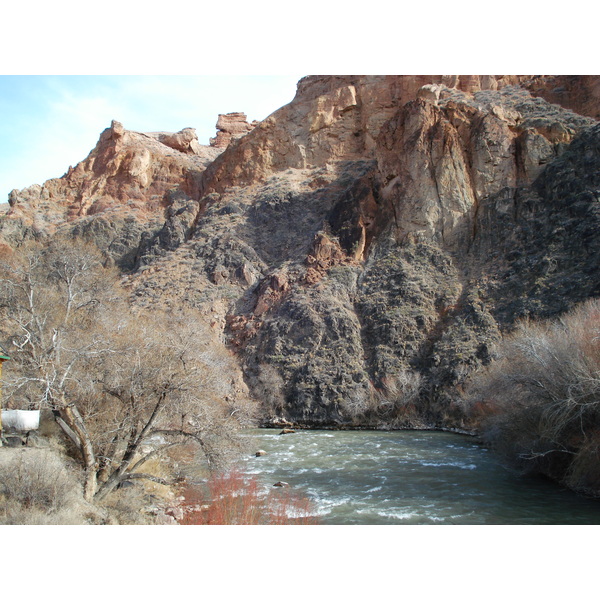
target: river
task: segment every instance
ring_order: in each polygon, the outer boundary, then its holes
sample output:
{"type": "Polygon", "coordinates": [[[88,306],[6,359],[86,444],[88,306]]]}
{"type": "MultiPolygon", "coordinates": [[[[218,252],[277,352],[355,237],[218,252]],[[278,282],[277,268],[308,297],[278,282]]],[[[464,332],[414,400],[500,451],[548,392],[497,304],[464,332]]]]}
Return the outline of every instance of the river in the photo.
{"type": "Polygon", "coordinates": [[[242,467],[246,472],[257,477],[266,490],[279,481],[287,482],[290,488],[310,498],[320,524],[514,524],[600,524],[600,501],[579,496],[544,479],[523,477],[502,465],[496,456],[469,437],[445,432],[419,431],[336,431],[300,430],[292,434],[280,435],[279,430],[261,429],[250,432],[254,449],[266,451],[266,456],[245,456],[242,467]]]}

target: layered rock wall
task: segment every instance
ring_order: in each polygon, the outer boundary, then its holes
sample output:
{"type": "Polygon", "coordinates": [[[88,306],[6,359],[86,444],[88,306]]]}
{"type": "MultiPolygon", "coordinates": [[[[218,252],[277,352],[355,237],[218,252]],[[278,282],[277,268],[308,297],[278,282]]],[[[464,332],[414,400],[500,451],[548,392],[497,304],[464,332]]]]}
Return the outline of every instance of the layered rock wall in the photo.
{"type": "Polygon", "coordinates": [[[74,227],[76,231],[94,239],[105,249],[109,249],[114,258],[130,268],[134,267],[143,237],[162,226],[166,213],[171,205],[173,190],[178,190],[190,200],[198,196],[199,177],[207,165],[218,156],[220,150],[199,145],[194,129],[188,128],[176,133],[153,133],[145,134],[126,130],[121,123],[114,121],[100,136],[99,142],[86,159],[68,170],[65,176],[21,190],[13,190],[9,196],[10,209],[3,221],[0,235],[12,246],[27,239],[40,238],[74,227]]]}
{"type": "Polygon", "coordinates": [[[241,373],[263,407],[264,416],[320,426],[463,425],[459,391],[473,370],[490,359],[493,343],[521,317],[539,318],[559,314],[581,299],[600,294],[597,202],[600,191],[596,90],[599,78],[560,78],[552,76],[311,76],[300,80],[295,99],[252,128],[242,113],[222,116],[214,148],[200,147],[191,128],[175,133],[137,134],[113,122],[89,157],[61,178],[11,194],[10,214],[0,218],[0,234],[15,248],[25,237],[66,231],[92,240],[121,260],[134,307],[140,311],[158,302],[167,307],[193,305],[210,320],[215,338],[235,351],[241,373]]]}

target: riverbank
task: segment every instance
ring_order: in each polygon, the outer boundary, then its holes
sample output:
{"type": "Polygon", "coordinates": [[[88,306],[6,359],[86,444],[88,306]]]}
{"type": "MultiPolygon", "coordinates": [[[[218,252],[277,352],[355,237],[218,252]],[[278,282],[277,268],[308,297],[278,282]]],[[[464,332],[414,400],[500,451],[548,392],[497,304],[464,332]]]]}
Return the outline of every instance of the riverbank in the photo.
{"type": "Polygon", "coordinates": [[[373,427],[365,425],[336,424],[328,425],[327,424],[311,425],[303,423],[296,423],[284,420],[274,422],[263,422],[258,425],[258,429],[287,429],[315,431],[323,430],[324,431],[438,431],[463,435],[479,439],[480,437],[478,432],[459,428],[427,426],[397,427],[373,427]]]}

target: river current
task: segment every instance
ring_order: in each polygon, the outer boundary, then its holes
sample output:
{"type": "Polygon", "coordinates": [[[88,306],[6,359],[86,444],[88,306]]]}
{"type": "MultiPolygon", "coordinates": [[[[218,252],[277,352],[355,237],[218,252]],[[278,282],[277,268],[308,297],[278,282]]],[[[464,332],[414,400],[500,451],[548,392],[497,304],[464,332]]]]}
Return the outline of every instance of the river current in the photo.
{"type": "Polygon", "coordinates": [[[502,465],[496,456],[469,437],[443,432],[419,431],[299,431],[281,436],[279,430],[262,429],[249,432],[254,450],[265,450],[265,456],[247,456],[241,466],[247,473],[256,476],[266,490],[281,481],[288,483],[289,488],[309,497],[320,524],[513,524],[600,524],[600,501],[579,496],[543,479],[523,477],[502,465]]]}

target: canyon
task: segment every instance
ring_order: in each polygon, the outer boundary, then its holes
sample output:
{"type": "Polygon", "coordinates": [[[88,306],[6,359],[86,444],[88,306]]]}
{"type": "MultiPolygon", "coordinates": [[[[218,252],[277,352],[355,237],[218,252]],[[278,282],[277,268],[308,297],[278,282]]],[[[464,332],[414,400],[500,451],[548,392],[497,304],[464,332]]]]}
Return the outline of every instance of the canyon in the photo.
{"type": "Polygon", "coordinates": [[[300,427],[385,428],[412,427],[470,429],[462,391],[474,371],[492,360],[494,344],[520,320],[556,317],[588,298],[599,297],[600,77],[588,76],[367,76],[308,76],[299,81],[295,99],[260,122],[248,123],[244,112],[219,115],[217,136],[202,146],[194,131],[138,133],[113,120],[89,155],[61,177],[9,194],[9,209],[0,218],[0,252],[8,256],[24,244],[54,238],[80,238],[96,245],[121,272],[132,310],[142,312],[157,304],[173,309],[192,306],[210,323],[211,342],[225,346],[234,358],[236,393],[255,399],[263,425],[293,424],[300,427]]]}

